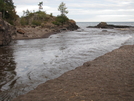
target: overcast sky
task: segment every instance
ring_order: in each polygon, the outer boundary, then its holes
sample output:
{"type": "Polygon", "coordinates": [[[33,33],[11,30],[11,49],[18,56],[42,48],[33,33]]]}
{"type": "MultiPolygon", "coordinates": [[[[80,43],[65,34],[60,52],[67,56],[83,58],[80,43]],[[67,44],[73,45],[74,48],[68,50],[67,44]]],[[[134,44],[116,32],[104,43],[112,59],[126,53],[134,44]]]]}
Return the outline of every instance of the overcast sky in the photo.
{"type": "Polygon", "coordinates": [[[67,10],[70,12],[67,14],[68,18],[73,19],[78,22],[93,22],[108,21],[115,22],[125,21],[134,22],[134,0],[13,0],[14,4],[16,7],[17,14],[21,16],[23,15],[23,10],[27,10],[27,9],[31,11],[35,10],[36,12],[38,9],[38,4],[39,2],[43,2],[43,11],[47,11],[45,12],[49,14],[52,13],[56,16],[60,14],[59,10],[58,12],[58,7],[62,1],[63,2],[66,4],[67,10]]]}

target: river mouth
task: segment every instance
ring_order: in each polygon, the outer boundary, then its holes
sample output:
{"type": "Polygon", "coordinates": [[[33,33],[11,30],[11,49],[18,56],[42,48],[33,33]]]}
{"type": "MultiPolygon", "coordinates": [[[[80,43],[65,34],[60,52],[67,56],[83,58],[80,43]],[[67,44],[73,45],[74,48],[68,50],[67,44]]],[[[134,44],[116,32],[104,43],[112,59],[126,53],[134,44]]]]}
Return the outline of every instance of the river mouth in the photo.
{"type": "Polygon", "coordinates": [[[10,46],[0,48],[0,80],[0,100],[6,100],[4,101],[10,100],[15,97],[26,93],[32,90],[40,84],[45,82],[48,80],[53,79],[59,76],[65,72],[74,69],[79,66],[84,64],[84,62],[93,60],[94,59],[121,46],[125,44],[133,44],[133,30],[125,31],[124,31],[117,29],[107,29],[107,32],[102,29],[85,29],[87,28],[75,31],[74,31],[55,34],[56,35],[52,35],[48,38],[44,39],[21,40],[17,40],[13,42],[10,46]]]}

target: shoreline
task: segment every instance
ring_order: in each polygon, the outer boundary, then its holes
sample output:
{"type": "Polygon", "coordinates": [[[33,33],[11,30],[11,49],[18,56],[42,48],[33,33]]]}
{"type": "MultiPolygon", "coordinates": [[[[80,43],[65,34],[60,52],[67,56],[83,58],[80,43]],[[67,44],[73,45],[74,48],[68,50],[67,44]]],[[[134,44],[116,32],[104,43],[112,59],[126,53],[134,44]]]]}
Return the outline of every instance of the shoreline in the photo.
{"type": "Polygon", "coordinates": [[[29,27],[31,28],[26,27],[24,28],[17,28],[17,30],[22,30],[20,31],[24,32],[24,34],[20,33],[19,34],[16,30],[16,35],[12,36],[12,40],[24,40],[35,39],[48,38],[50,35],[60,33],[60,31],[58,29],[54,30],[54,29],[40,28],[33,28],[29,27]]]}
{"type": "Polygon", "coordinates": [[[108,53],[93,60],[85,63],[81,66],[76,68],[76,69],[69,71],[63,74],[59,77],[55,79],[51,80],[48,81],[40,85],[35,89],[24,95],[22,95],[12,100],[13,101],[25,101],[23,100],[30,101],[58,101],[133,101],[134,97],[134,72],[133,74],[134,68],[134,45],[125,45],[108,53]]]}
{"type": "Polygon", "coordinates": [[[73,31],[79,29],[79,28],[73,20],[70,20],[67,24],[60,26],[55,26],[53,25],[44,27],[38,26],[34,27],[30,26],[20,27],[16,27],[16,34],[15,32],[12,36],[12,40],[19,40],[32,39],[47,38],[50,36],[50,35],[59,33],[63,31],[73,31]]]}
{"type": "Polygon", "coordinates": [[[34,37],[28,38],[30,37],[25,37],[21,38],[23,37],[19,38],[15,38],[11,40],[24,40],[37,39],[47,38],[52,35],[55,34],[59,33],[61,32],[54,33],[56,32],[48,32],[50,33],[45,33],[45,34],[39,37],[34,37]]]}

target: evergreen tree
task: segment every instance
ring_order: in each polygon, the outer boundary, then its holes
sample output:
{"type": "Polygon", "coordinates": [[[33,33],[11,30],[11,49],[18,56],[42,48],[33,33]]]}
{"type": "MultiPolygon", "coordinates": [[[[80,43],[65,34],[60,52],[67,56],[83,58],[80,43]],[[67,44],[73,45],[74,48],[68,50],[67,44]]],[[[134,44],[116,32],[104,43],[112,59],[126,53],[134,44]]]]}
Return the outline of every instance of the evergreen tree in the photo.
{"type": "Polygon", "coordinates": [[[65,3],[62,2],[59,6],[58,9],[61,13],[61,15],[56,17],[56,22],[52,22],[57,25],[62,25],[63,27],[63,24],[67,22],[69,20],[67,16],[65,15],[68,13],[67,8],[65,4],[65,3]]]}
{"type": "Polygon", "coordinates": [[[44,8],[42,6],[43,4],[43,2],[39,2],[38,7],[39,5],[39,11],[44,8]]]}
{"type": "Polygon", "coordinates": [[[66,16],[64,15],[68,13],[67,9],[66,11],[67,7],[66,7],[65,3],[62,2],[59,6],[58,10],[61,12],[61,16],[66,16]]]}
{"type": "Polygon", "coordinates": [[[8,22],[12,24],[14,24],[15,19],[16,21],[17,16],[15,11],[15,7],[12,0],[0,0],[0,12],[2,12],[3,17],[2,15],[3,19],[4,19],[8,22]]]}

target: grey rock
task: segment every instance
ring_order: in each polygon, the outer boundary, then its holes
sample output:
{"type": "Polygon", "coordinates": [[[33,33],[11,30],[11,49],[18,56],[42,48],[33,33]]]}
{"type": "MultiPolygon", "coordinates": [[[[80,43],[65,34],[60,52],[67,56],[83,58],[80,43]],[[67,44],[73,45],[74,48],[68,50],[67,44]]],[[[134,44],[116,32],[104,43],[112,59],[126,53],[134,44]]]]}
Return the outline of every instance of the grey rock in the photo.
{"type": "Polygon", "coordinates": [[[9,45],[12,39],[12,37],[11,36],[16,34],[16,28],[15,27],[11,25],[7,22],[2,19],[2,14],[0,11],[0,45],[1,45],[5,46],[3,45],[9,45]]]}

